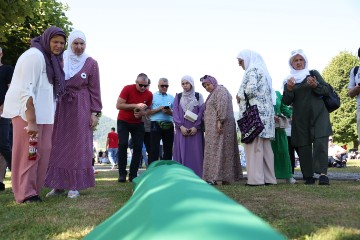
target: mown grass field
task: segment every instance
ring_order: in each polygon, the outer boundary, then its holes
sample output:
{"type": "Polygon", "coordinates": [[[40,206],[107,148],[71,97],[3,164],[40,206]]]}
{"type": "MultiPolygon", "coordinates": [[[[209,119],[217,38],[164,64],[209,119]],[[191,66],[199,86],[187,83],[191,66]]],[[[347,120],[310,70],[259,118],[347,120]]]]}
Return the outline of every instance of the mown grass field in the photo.
{"type": "MultiPolygon", "coordinates": [[[[317,185],[307,186],[300,181],[296,184],[292,185],[282,182],[275,186],[255,187],[247,187],[243,184],[247,181],[243,180],[236,184],[215,187],[262,218],[290,239],[337,239],[360,239],[360,181],[332,180],[330,186],[321,186],[317,185]]],[[[7,188],[5,192],[0,192],[0,239],[81,239],[95,227],[110,216],[125,204],[131,196],[132,188],[132,183],[117,183],[117,170],[112,171],[102,171],[96,175],[97,187],[80,192],[82,196],[77,199],[69,199],[64,196],[49,198],[43,197],[50,189],[43,189],[42,196],[45,201],[39,204],[16,204],[11,193],[9,172],[5,182],[7,188]]],[[[360,160],[350,160],[347,168],[339,169],[330,169],[330,171],[339,171],[355,173],[360,173],[360,160]]]]}

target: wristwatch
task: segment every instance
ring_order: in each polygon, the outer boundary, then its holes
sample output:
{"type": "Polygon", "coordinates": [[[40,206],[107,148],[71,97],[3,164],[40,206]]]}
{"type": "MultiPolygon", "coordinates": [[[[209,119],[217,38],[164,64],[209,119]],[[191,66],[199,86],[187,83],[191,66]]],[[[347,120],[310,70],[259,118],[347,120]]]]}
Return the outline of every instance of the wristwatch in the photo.
{"type": "Polygon", "coordinates": [[[99,117],[101,114],[101,112],[94,112],[91,114],[97,117],[99,117]]]}

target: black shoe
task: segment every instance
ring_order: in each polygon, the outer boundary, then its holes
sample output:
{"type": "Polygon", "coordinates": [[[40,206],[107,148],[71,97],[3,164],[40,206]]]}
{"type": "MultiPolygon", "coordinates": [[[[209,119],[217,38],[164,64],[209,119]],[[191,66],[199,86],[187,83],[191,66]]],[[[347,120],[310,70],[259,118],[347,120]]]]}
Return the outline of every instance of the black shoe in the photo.
{"type": "Polygon", "coordinates": [[[315,184],[315,180],[317,180],[313,177],[308,177],[306,178],[305,179],[305,183],[303,184],[310,185],[315,184]]]}
{"type": "Polygon", "coordinates": [[[118,182],[126,182],[126,176],[121,176],[118,178],[118,182]]]}
{"type": "Polygon", "coordinates": [[[330,185],[329,180],[329,178],[325,175],[321,175],[319,178],[319,185],[330,185]]]}
{"type": "Polygon", "coordinates": [[[4,185],[1,181],[0,183],[0,191],[5,191],[5,183],[4,185]]]}
{"type": "Polygon", "coordinates": [[[42,202],[42,200],[38,195],[34,195],[36,196],[32,196],[27,198],[22,202],[25,203],[31,203],[42,202]]]}

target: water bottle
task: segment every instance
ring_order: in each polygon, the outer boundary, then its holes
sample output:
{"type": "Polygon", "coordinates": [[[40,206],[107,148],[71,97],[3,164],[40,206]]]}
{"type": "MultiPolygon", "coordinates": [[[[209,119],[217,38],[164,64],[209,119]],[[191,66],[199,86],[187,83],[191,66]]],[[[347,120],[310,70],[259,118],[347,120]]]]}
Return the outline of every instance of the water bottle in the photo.
{"type": "Polygon", "coordinates": [[[30,137],[29,140],[29,151],[28,160],[32,160],[33,161],[37,159],[37,152],[38,138],[36,137],[30,137]]]}

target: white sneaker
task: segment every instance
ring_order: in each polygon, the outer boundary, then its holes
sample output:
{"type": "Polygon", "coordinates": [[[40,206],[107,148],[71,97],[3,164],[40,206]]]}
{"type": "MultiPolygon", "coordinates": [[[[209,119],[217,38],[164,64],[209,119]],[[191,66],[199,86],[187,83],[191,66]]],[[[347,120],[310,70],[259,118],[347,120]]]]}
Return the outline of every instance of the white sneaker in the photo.
{"type": "Polygon", "coordinates": [[[46,197],[59,196],[64,194],[65,192],[65,190],[57,189],[52,189],[48,194],[47,192],[46,197]]]}
{"type": "Polygon", "coordinates": [[[70,190],[68,193],[67,197],[70,198],[76,198],[80,196],[80,193],[76,190],[70,190]]]}
{"type": "Polygon", "coordinates": [[[292,178],[287,179],[287,182],[291,184],[295,184],[297,182],[295,178],[291,177],[292,178]]]}

